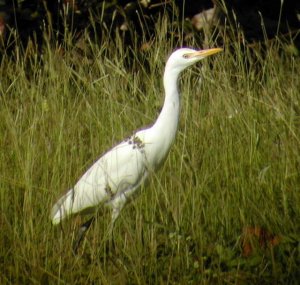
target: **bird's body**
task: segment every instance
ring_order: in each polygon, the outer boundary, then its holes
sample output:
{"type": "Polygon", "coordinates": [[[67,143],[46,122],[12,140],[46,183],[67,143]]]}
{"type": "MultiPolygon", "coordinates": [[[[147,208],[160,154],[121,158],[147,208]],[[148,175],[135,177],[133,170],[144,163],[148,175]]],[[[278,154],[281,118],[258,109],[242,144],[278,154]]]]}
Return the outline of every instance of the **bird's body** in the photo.
{"type": "Polygon", "coordinates": [[[112,208],[112,225],[126,202],[136,191],[150,174],[156,170],[162,164],[166,157],[174,140],[178,125],[180,101],[177,85],[179,74],[187,67],[207,56],[221,51],[221,49],[212,49],[200,51],[196,51],[192,49],[179,49],[171,55],[166,65],[164,76],[165,100],[161,113],[152,127],[137,132],[114,147],[99,158],[79,180],[74,187],[65,194],[54,206],[51,213],[53,224],[58,224],[65,218],[73,214],[97,209],[101,205],[106,205],[112,208]]]}

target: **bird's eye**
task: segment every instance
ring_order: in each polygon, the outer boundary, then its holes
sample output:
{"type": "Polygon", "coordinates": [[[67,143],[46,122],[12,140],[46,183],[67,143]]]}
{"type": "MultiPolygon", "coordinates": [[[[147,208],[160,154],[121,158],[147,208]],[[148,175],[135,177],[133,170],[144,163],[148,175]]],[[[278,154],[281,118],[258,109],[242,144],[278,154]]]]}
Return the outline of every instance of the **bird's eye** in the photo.
{"type": "Polygon", "coordinates": [[[184,54],[183,57],[184,58],[186,59],[190,57],[189,56],[188,54],[184,54]]]}

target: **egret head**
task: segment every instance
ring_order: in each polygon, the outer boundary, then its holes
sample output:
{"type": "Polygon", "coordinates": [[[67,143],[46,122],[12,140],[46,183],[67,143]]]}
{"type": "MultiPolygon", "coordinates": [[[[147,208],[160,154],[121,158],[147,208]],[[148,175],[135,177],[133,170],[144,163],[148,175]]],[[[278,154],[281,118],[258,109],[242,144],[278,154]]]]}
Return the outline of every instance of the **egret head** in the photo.
{"type": "Polygon", "coordinates": [[[175,70],[180,73],[182,71],[186,68],[203,59],[209,56],[222,51],[222,49],[220,48],[216,48],[201,50],[197,50],[199,51],[189,48],[181,48],[172,53],[168,60],[166,65],[166,69],[171,70],[175,70]]]}

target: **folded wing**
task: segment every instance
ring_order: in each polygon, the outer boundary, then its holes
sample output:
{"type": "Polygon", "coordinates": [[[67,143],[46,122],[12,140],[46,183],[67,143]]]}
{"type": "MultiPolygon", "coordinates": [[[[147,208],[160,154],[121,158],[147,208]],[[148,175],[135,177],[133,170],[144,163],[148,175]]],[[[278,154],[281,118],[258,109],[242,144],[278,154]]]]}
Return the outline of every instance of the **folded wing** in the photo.
{"type": "Polygon", "coordinates": [[[81,177],[74,187],[71,189],[62,197],[58,201],[52,208],[51,215],[53,224],[58,224],[62,220],[68,216],[86,210],[93,210],[101,203],[109,202],[119,195],[127,191],[131,193],[130,189],[138,187],[147,175],[147,161],[142,140],[135,135],[122,142],[106,153],[88,169],[86,173],[81,177]]]}

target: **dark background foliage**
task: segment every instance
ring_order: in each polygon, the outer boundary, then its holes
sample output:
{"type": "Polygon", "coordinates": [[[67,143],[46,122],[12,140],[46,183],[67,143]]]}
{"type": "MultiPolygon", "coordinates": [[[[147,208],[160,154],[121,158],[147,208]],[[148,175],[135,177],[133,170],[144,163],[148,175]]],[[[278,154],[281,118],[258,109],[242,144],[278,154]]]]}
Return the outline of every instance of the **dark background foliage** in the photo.
{"type": "Polygon", "coordinates": [[[292,0],[267,0],[263,1],[243,0],[227,0],[223,1],[213,0],[200,0],[196,1],[188,0],[165,1],[159,0],[142,1],[130,0],[113,0],[109,1],[87,0],[0,0],[0,38],[3,46],[7,51],[16,44],[16,38],[25,48],[31,38],[39,46],[43,41],[44,34],[46,30],[50,38],[57,42],[63,41],[66,30],[71,31],[74,36],[74,40],[78,39],[83,31],[88,30],[94,40],[100,40],[104,32],[109,34],[113,38],[117,31],[122,31],[125,46],[130,46],[135,41],[141,42],[149,40],[154,37],[154,26],[161,14],[167,14],[171,19],[181,23],[186,21],[189,28],[183,31],[187,33],[191,32],[196,36],[200,33],[193,23],[193,17],[205,10],[215,7],[219,23],[231,23],[233,27],[241,27],[247,41],[252,42],[262,41],[267,38],[271,39],[277,36],[284,36],[293,40],[299,49],[300,44],[299,35],[300,23],[299,19],[300,7],[300,2],[292,0]],[[11,32],[15,32],[16,37],[12,39],[11,32]]]}

